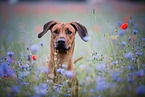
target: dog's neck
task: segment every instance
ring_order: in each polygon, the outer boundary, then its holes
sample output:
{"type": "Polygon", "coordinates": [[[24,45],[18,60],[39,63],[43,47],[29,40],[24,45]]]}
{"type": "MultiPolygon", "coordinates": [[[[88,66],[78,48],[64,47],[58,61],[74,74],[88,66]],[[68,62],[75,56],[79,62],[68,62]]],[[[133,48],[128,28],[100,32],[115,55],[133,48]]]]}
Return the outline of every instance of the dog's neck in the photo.
{"type": "Polygon", "coordinates": [[[55,60],[56,62],[55,63],[57,63],[57,65],[67,64],[65,65],[67,65],[73,62],[73,56],[75,44],[74,40],[73,43],[72,41],[71,48],[67,51],[63,51],[65,52],[61,51],[63,52],[58,51],[54,48],[52,40],[51,39],[51,43],[50,47],[51,45],[50,49],[50,53],[51,51],[49,61],[51,60],[53,64],[54,62],[53,61],[55,60]],[[54,60],[54,58],[55,55],[56,60],[55,58],[54,60]]]}

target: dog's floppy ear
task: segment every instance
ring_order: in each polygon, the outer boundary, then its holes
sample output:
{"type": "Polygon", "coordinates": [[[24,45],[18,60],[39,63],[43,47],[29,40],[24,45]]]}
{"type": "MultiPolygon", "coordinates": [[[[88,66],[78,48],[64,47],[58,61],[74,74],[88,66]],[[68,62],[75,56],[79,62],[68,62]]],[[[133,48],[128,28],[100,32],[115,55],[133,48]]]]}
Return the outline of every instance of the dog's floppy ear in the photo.
{"type": "Polygon", "coordinates": [[[78,30],[78,33],[82,40],[86,42],[88,41],[88,32],[85,26],[84,26],[79,23],[75,22],[71,22],[70,24],[74,27],[77,32],[78,30]]]}
{"type": "Polygon", "coordinates": [[[57,21],[50,21],[46,23],[43,27],[43,31],[42,32],[38,34],[38,38],[40,38],[50,29],[56,24],[57,24],[57,21]]]}

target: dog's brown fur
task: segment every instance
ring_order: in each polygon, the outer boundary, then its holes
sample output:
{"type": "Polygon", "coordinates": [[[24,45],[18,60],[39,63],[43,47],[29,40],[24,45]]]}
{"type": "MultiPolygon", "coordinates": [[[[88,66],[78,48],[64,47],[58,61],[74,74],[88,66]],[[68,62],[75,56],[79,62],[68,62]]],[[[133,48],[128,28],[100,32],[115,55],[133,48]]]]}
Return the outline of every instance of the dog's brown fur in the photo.
{"type": "Polygon", "coordinates": [[[78,81],[75,69],[74,67],[73,56],[75,44],[75,35],[77,30],[78,32],[78,33],[82,40],[86,41],[84,42],[88,41],[83,38],[88,36],[88,33],[86,27],[85,27],[79,23],[76,22],[66,23],[54,21],[50,21],[43,26],[43,31],[37,35],[40,39],[50,28],[51,32],[50,53],[48,63],[47,61],[45,65],[49,67],[49,71],[50,70],[48,75],[53,78],[54,83],[55,81],[55,76],[57,76],[57,72],[56,69],[60,67],[57,65],[67,64],[67,70],[71,70],[74,71],[75,74],[71,79],[72,82],[76,82],[74,83],[70,83],[73,85],[75,84],[75,94],[78,95],[78,81]],[[56,49],[57,45],[57,40],[61,38],[65,39],[65,48],[68,50],[56,49]],[[54,66],[55,65],[57,66],[54,66]]]}

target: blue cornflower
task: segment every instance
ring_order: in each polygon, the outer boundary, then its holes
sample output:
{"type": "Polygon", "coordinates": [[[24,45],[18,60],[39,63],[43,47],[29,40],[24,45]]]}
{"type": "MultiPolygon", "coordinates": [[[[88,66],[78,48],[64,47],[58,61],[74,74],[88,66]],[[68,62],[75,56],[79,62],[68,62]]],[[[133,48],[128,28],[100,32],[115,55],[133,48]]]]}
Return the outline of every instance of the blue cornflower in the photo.
{"type": "Polygon", "coordinates": [[[67,85],[67,82],[65,81],[64,80],[63,85],[67,85]]]}
{"type": "Polygon", "coordinates": [[[128,40],[130,41],[131,39],[129,36],[128,40]]]}
{"type": "Polygon", "coordinates": [[[142,41],[145,41],[145,38],[142,38],[142,41]]]}
{"type": "Polygon", "coordinates": [[[123,69],[124,69],[127,67],[125,66],[120,67],[123,69]]]}
{"type": "Polygon", "coordinates": [[[11,56],[10,57],[14,54],[14,52],[10,51],[6,53],[8,54],[7,55],[11,56]]]}
{"type": "Polygon", "coordinates": [[[20,90],[21,86],[13,86],[12,88],[12,92],[16,93],[20,92],[20,90]]]}
{"type": "Polygon", "coordinates": [[[94,93],[96,91],[93,89],[91,89],[90,92],[94,93]]]}
{"type": "Polygon", "coordinates": [[[134,54],[139,55],[138,51],[137,53],[134,54]]]}
{"type": "Polygon", "coordinates": [[[32,52],[37,52],[39,50],[39,46],[37,44],[33,44],[30,48],[32,52]]]}
{"type": "Polygon", "coordinates": [[[13,77],[17,76],[16,75],[13,69],[9,67],[7,63],[3,62],[2,64],[1,62],[1,70],[0,70],[2,75],[4,76],[2,77],[8,78],[9,76],[13,77]]]}
{"type": "Polygon", "coordinates": [[[53,86],[54,89],[58,87],[54,85],[53,86]]]}
{"type": "Polygon", "coordinates": [[[145,55],[142,53],[140,53],[140,55],[145,55]]]}
{"type": "Polygon", "coordinates": [[[129,59],[133,58],[134,55],[131,51],[127,53],[124,55],[124,58],[129,58],[129,59]]]}
{"type": "Polygon", "coordinates": [[[122,45],[125,46],[126,44],[126,42],[122,42],[122,45]]]}
{"type": "Polygon", "coordinates": [[[133,76],[133,73],[129,73],[130,76],[133,76]]]}
{"type": "Polygon", "coordinates": [[[134,34],[135,34],[139,31],[136,30],[134,30],[134,34]]]}
{"type": "Polygon", "coordinates": [[[55,91],[58,93],[60,93],[60,88],[56,88],[55,91]]]}
{"type": "Polygon", "coordinates": [[[21,83],[24,85],[29,85],[29,83],[23,82],[21,83]]]}
{"type": "Polygon", "coordinates": [[[33,86],[34,90],[38,96],[39,95],[41,97],[41,96],[45,96],[47,94],[47,90],[39,86],[34,86],[34,88],[33,86]]]}
{"type": "Polygon", "coordinates": [[[7,74],[9,71],[9,67],[7,63],[3,62],[2,64],[1,62],[1,70],[2,74],[7,74]]]}
{"type": "Polygon", "coordinates": [[[67,68],[67,65],[62,64],[62,68],[67,68]]]}
{"type": "Polygon", "coordinates": [[[144,70],[139,70],[141,71],[136,72],[136,74],[139,78],[140,77],[144,76],[144,70]]]}
{"type": "Polygon", "coordinates": [[[56,72],[60,72],[60,74],[62,69],[60,68],[56,70],[58,71],[56,72]]]}
{"type": "Polygon", "coordinates": [[[7,58],[8,63],[13,63],[14,61],[15,60],[11,57],[9,58],[7,58]]]}
{"type": "Polygon", "coordinates": [[[56,72],[62,73],[60,74],[65,75],[65,69],[60,68],[56,70],[58,71],[56,72]]]}
{"type": "Polygon", "coordinates": [[[70,70],[66,70],[65,72],[65,76],[69,78],[71,78],[75,75],[74,71],[70,70]]]}
{"type": "Polygon", "coordinates": [[[130,70],[134,70],[134,66],[129,65],[128,68],[130,70]]]}
{"type": "Polygon", "coordinates": [[[58,87],[61,87],[63,85],[59,84],[58,87]]]}
{"type": "Polygon", "coordinates": [[[141,95],[145,94],[145,86],[143,85],[141,85],[136,88],[136,93],[141,96],[141,95]]]}
{"type": "Polygon", "coordinates": [[[65,81],[64,80],[63,85],[67,85],[67,82],[65,81]]]}
{"type": "Polygon", "coordinates": [[[128,82],[132,82],[132,78],[130,77],[128,77],[127,80],[128,82]]]}
{"type": "Polygon", "coordinates": [[[49,85],[44,83],[41,83],[39,87],[44,89],[48,89],[49,87],[49,85]]]}
{"type": "Polygon", "coordinates": [[[97,83],[97,87],[95,89],[99,91],[103,91],[103,90],[107,89],[107,85],[106,84],[105,79],[103,79],[100,77],[97,83]]]}
{"type": "Polygon", "coordinates": [[[118,64],[118,61],[115,61],[111,63],[114,65],[118,64]]]}
{"type": "Polygon", "coordinates": [[[86,42],[91,39],[89,38],[91,37],[86,36],[82,38],[84,39],[83,40],[86,42]]]}
{"type": "Polygon", "coordinates": [[[42,46],[43,46],[43,42],[38,43],[42,46]]]}
{"type": "Polygon", "coordinates": [[[67,96],[71,96],[71,94],[67,94],[67,96]]]}

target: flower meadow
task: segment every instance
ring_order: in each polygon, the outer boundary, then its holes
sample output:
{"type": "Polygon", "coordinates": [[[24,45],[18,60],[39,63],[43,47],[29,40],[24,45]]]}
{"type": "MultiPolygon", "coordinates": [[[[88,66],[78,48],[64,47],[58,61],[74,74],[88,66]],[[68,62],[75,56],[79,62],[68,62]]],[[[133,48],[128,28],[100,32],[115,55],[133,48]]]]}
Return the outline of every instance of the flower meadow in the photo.
{"type": "MultiPolygon", "coordinates": [[[[107,25],[101,27],[98,23],[99,21],[95,8],[93,11],[91,10],[92,21],[95,23],[86,24],[88,29],[89,34],[88,43],[82,42],[77,33],[76,36],[76,45],[74,55],[74,60],[83,55],[83,59],[75,63],[76,72],[79,83],[79,97],[145,97],[145,38],[144,29],[140,27],[136,18],[129,16],[128,20],[126,21],[120,19],[119,22],[117,21],[114,23],[110,20],[103,22],[107,25]],[[105,26],[104,30],[100,29],[105,26]]],[[[50,31],[42,39],[38,39],[37,36],[38,32],[42,30],[40,26],[43,26],[44,22],[48,21],[37,18],[42,18],[41,15],[35,18],[21,15],[23,13],[17,13],[17,15],[10,18],[14,18],[7,21],[3,21],[5,24],[1,27],[0,56],[0,97],[58,97],[71,97],[71,88],[69,88],[68,83],[70,82],[70,78],[74,76],[74,72],[67,70],[66,71],[67,65],[63,63],[62,68],[56,69],[59,74],[57,77],[57,82],[54,84],[51,78],[50,80],[46,74],[49,72],[49,68],[44,66],[44,63],[48,60],[49,56],[50,31]],[[37,26],[37,20],[41,23],[37,26]],[[32,22],[26,22],[28,21],[34,21],[32,22]],[[61,84],[60,79],[62,82],[61,84]]],[[[83,15],[79,15],[81,21],[85,21],[88,17],[82,19],[83,15]]],[[[45,17],[49,16],[50,19],[53,19],[51,15],[46,14],[42,16],[45,17]]]]}

